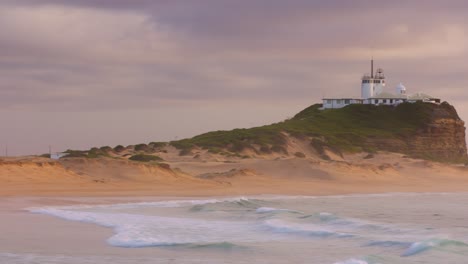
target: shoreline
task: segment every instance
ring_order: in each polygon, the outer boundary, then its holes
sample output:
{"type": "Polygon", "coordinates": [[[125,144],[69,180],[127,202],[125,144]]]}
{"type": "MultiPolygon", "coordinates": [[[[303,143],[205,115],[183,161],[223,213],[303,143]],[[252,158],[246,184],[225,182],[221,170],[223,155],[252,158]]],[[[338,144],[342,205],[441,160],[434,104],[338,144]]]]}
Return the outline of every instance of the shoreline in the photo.
{"type": "MultiPolygon", "coordinates": [[[[150,202],[173,200],[205,199],[222,198],[224,196],[205,196],[191,197],[169,196],[127,196],[99,197],[83,196],[79,197],[61,196],[40,197],[34,196],[23,196],[19,197],[0,198],[0,215],[3,219],[0,223],[0,259],[7,254],[36,259],[44,258],[46,263],[49,258],[57,258],[64,257],[63,261],[57,263],[66,263],[70,258],[77,263],[83,263],[79,259],[88,258],[106,263],[105,258],[120,259],[126,264],[125,260],[139,258],[147,262],[142,263],[178,263],[193,263],[190,259],[203,259],[203,251],[185,250],[183,257],[178,255],[178,250],[174,248],[160,247],[129,248],[110,246],[106,240],[115,234],[114,229],[90,223],[66,220],[50,215],[34,213],[27,210],[28,208],[69,206],[80,205],[94,205],[127,203],[150,202]]],[[[352,194],[348,196],[364,200],[367,196],[379,199],[385,199],[394,195],[400,196],[400,200],[407,195],[410,200],[413,195],[430,195],[428,196],[458,194],[467,196],[468,192],[460,193],[388,193],[352,194]]],[[[345,198],[349,195],[332,195],[327,198],[345,198]]],[[[222,252],[219,261],[223,261],[222,256],[227,256],[222,252]]],[[[267,197],[277,195],[263,194],[267,197]]]]}

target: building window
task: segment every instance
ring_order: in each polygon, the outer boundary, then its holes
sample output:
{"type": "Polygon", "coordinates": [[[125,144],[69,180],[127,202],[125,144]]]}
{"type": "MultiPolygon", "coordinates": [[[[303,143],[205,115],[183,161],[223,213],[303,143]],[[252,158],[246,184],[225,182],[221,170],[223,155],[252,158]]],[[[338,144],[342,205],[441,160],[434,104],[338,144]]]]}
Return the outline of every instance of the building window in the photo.
{"type": "Polygon", "coordinates": [[[383,103],[387,103],[387,99],[385,99],[384,98],[383,103]]]}
{"type": "Polygon", "coordinates": [[[345,99],[344,103],[346,104],[350,104],[350,100],[349,99],[345,99]]]}
{"type": "Polygon", "coordinates": [[[342,100],[338,99],[336,100],[336,104],[342,104],[342,100]]]}

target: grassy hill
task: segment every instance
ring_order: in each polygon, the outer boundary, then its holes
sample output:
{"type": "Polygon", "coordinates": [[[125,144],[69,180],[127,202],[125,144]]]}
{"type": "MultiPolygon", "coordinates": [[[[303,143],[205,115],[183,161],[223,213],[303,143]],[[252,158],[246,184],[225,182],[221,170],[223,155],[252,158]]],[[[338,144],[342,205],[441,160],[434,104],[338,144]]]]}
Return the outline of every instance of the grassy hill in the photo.
{"type": "MultiPolygon", "coordinates": [[[[455,132],[460,131],[459,127],[462,123],[463,135],[455,135],[454,142],[464,142],[464,131],[463,123],[452,106],[445,102],[439,105],[419,102],[417,103],[404,103],[397,106],[352,105],[339,109],[319,110],[320,104],[313,105],[303,110],[291,119],[269,125],[246,129],[236,129],[228,131],[216,131],[203,134],[187,139],[169,142],[170,144],[181,150],[181,154],[190,153],[191,148],[200,147],[214,153],[225,151],[237,153],[250,149],[260,153],[285,152],[286,137],[290,136],[311,141],[311,146],[319,150],[324,147],[343,152],[353,152],[385,150],[404,153],[417,157],[445,161],[455,161],[456,157],[440,151],[439,147],[429,148],[424,152],[424,146],[412,146],[412,141],[420,140],[419,136],[424,137],[434,137],[433,140],[438,140],[437,134],[431,133],[430,128],[441,119],[455,121],[455,132]],[[419,150],[416,152],[412,151],[412,147],[419,150]]],[[[455,152],[459,155],[460,160],[466,160],[466,143],[455,152]]],[[[440,138],[440,140],[453,142],[453,139],[440,138]]],[[[439,136],[447,137],[450,132],[444,133],[439,136]]],[[[447,151],[453,151],[449,148],[458,146],[448,146],[447,151]]]]}

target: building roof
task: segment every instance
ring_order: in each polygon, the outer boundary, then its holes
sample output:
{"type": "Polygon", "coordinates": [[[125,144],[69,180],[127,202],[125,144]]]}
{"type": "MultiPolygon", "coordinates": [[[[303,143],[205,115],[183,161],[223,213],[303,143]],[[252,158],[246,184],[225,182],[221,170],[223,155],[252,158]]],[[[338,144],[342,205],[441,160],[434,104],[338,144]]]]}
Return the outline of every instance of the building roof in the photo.
{"type": "Polygon", "coordinates": [[[365,99],[360,98],[322,98],[322,100],[352,100],[361,101],[365,99]]]}
{"type": "Polygon", "coordinates": [[[410,100],[419,100],[430,99],[434,99],[436,98],[429,95],[422,93],[417,93],[415,94],[409,95],[408,98],[410,100]]]}
{"type": "Polygon", "coordinates": [[[385,92],[383,92],[370,98],[368,99],[407,99],[407,96],[405,95],[400,94],[396,94],[385,92]]]}

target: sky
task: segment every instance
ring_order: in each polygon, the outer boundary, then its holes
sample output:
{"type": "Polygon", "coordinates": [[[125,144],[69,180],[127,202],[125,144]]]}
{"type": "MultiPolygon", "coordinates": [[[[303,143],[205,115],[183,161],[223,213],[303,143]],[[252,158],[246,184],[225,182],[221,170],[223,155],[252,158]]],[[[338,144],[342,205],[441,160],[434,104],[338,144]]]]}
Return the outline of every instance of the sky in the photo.
{"type": "Polygon", "coordinates": [[[263,125],[284,120],[325,97],[360,97],[360,77],[370,71],[370,57],[374,56],[375,66],[384,69],[387,79],[386,91],[393,92],[396,85],[402,81],[409,93],[423,92],[454,104],[463,120],[468,120],[468,23],[468,1],[427,1],[241,0],[1,0],[0,8],[0,154],[19,155],[47,153],[50,145],[54,151],[105,146],[126,145],[180,139],[211,131],[263,125]]]}

